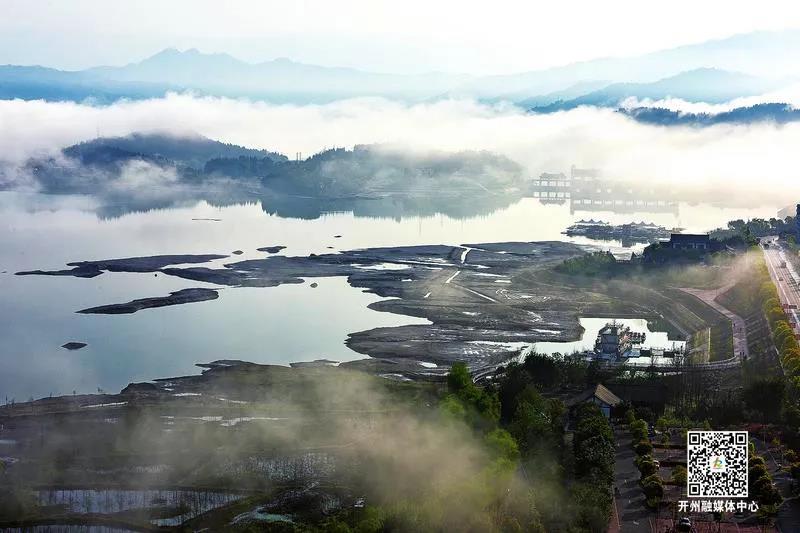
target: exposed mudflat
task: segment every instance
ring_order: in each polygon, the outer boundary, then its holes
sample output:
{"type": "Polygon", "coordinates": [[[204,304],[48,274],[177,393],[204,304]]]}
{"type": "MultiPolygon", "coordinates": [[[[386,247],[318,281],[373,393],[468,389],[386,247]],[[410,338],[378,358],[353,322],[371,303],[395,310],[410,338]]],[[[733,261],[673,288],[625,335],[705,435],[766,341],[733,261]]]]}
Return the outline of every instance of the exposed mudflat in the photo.
{"type": "MultiPolygon", "coordinates": [[[[326,382],[335,387],[352,380],[373,379],[353,370],[371,370],[361,365],[347,364],[337,365],[336,361],[321,360],[287,366],[258,364],[237,360],[222,360],[196,364],[203,370],[199,374],[162,378],[147,382],[130,383],[117,394],[97,393],[48,397],[31,401],[0,405],[0,423],[6,422],[9,418],[44,415],[55,413],[76,412],[89,417],[99,413],[106,417],[109,411],[123,411],[129,407],[144,406],[178,407],[187,411],[199,409],[229,416],[242,416],[241,412],[230,413],[231,408],[246,409],[251,403],[288,406],[296,412],[297,406],[310,400],[328,403],[326,399],[319,396],[309,397],[308,392],[311,385],[326,382]]],[[[376,363],[376,374],[386,367],[380,360],[366,359],[376,363]]],[[[325,409],[335,409],[336,405],[326,405],[325,409]]],[[[420,369],[425,369],[415,362],[409,362],[420,369]]],[[[402,367],[393,364],[394,369],[402,367]]]]}
{"type": "MultiPolygon", "coordinates": [[[[284,284],[300,284],[317,277],[346,276],[350,285],[388,299],[372,304],[374,310],[428,319],[431,324],[381,328],[350,334],[346,342],[356,352],[382,359],[385,365],[399,364],[403,359],[423,360],[442,370],[421,367],[415,363],[405,372],[440,374],[454,361],[467,361],[474,370],[493,367],[517,353],[523,345],[534,342],[574,339],[580,331],[573,294],[530,280],[526,273],[544,268],[585,252],[585,247],[563,242],[506,242],[468,244],[459,246],[429,245],[371,248],[305,256],[273,256],[237,261],[214,267],[199,264],[227,256],[217,255],[171,255],[70,263],[72,270],[25,272],[29,274],[86,276],[104,272],[157,272],[189,280],[233,287],[269,287],[284,284]]],[[[214,299],[218,296],[214,289],[186,289],[168,295],[85,309],[80,313],[131,313],[144,309],[214,299]]],[[[263,247],[261,251],[279,251],[279,247],[263,247]]]]}
{"type": "Polygon", "coordinates": [[[170,293],[168,296],[139,299],[124,303],[104,305],[85,309],[76,312],[86,314],[127,314],[134,313],[143,309],[153,308],[218,299],[218,293],[216,290],[203,288],[189,288],[170,293]]]}
{"type": "Polygon", "coordinates": [[[228,255],[206,254],[198,255],[166,255],[139,257],[94,261],[83,261],[66,263],[73,268],[69,269],[50,271],[37,270],[16,272],[16,275],[44,275],[55,276],[96,277],[105,271],[112,272],[126,272],[143,273],[156,272],[165,267],[172,265],[205,263],[210,261],[227,257],[228,255]]]}
{"type": "Polygon", "coordinates": [[[267,246],[259,248],[257,248],[257,252],[258,251],[264,252],[272,254],[277,253],[286,248],[285,246],[277,245],[275,246],[267,246]]]}
{"type": "Polygon", "coordinates": [[[78,350],[79,350],[87,346],[87,343],[81,342],[70,341],[62,345],[61,347],[71,351],[78,350]]]}

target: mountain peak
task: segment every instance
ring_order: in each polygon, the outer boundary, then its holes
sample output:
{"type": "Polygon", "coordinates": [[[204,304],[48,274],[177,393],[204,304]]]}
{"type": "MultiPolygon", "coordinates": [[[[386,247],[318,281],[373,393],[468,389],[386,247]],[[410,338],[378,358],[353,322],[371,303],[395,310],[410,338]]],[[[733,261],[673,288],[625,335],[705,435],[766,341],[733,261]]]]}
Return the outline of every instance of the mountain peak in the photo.
{"type": "Polygon", "coordinates": [[[144,61],[149,59],[153,59],[159,57],[167,57],[178,56],[183,53],[175,47],[168,47],[144,59],[144,61]]]}
{"type": "Polygon", "coordinates": [[[241,63],[241,61],[225,53],[205,53],[196,48],[191,48],[183,50],[174,47],[170,47],[162,50],[138,63],[141,64],[164,61],[180,61],[189,59],[196,60],[221,59],[232,62],[241,63]]]}

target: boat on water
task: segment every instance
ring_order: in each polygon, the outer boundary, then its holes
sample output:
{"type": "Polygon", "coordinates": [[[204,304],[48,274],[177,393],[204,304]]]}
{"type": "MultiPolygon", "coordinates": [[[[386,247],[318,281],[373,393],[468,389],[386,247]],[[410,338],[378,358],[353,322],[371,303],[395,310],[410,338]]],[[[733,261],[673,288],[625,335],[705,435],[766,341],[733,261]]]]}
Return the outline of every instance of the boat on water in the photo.
{"type": "Polygon", "coordinates": [[[594,351],[595,358],[606,360],[618,360],[630,357],[634,349],[639,347],[645,341],[645,333],[641,332],[633,332],[629,326],[623,325],[614,321],[607,324],[599,331],[595,342],[594,351]]]}
{"type": "Polygon", "coordinates": [[[628,326],[614,321],[607,323],[598,331],[593,350],[584,353],[585,358],[593,360],[616,363],[625,362],[633,362],[640,365],[643,358],[652,358],[652,364],[664,364],[664,361],[670,362],[684,355],[683,350],[674,345],[670,348],[643,348],[646,338],[646,333],[634,331],[628,326]],[[655,362],[656,360],[662,361],[662,363],[655,362]]]}

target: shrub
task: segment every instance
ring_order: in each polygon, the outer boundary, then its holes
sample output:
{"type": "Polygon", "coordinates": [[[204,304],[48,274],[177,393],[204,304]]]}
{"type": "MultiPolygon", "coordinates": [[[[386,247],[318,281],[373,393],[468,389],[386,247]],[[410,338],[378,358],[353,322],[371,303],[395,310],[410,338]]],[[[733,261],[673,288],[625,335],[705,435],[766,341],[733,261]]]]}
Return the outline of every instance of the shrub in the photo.
{"type": "Polygon", "coordinates": [[[663,488],[663,482],[657,474],[652,474],[642,480],[642,487],[645,495],[648,499],[652,498],[660,500],[663,496],[664,489],[663,488]]]}
{"type": "Polygon", "coordinates": [[[629,429],[635,441],[640,441],[648,438],[648,430],[646,422],[637,418],[636,420],[629,425],[629,429]]]}
{"type": "Polygon", "coordinates": [[[759,479],[768,475],[767,467],[762,463],[759,464],[757,463],[749,469],[749,476],[751,483],[755,483],[755,481],[759,479]]]}
{"type": "Polygon", "coordinates": [[[790,449],[786,451],[785,456],[785,460],[790,463],[794,464],[797,460],[796,452],[795,451],[790,449]]]}
{"type": "Polygon", "coordinates": [[[648,455],[652,453],[653,447],[648,440],[641,440],[634,445],[634,449],[637,455],[641,456],[648,455]]]}
{"type": "Polygon", "coordinates": [[[687,484],[687,471],[684,467],[679,465],[674,468],[672,472],[672,482],[676,485],[682,486],[687,484]]]}
{"type": "Polygon", "coordinates": [[[644,479],[652,475],[657,474],[658,468],[655,463],[654,459],[649,454],[644,456],[640,457],[636,463],[641,475],[641,478],[644,479]]]}

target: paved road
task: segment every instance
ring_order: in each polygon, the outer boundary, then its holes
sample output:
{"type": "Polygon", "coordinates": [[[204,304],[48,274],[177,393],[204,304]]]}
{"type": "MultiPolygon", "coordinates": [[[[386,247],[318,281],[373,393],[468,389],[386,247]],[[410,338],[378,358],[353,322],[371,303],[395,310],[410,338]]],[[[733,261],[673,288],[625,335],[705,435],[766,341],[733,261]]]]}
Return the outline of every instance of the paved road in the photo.
{"type": "MultiPolygon", "coordinates": [[[[782,304],[787,304],[796,306],[800,306],[800,289],[798,289],[798,275],[790,264],[786,263],[787,267],[783,267],[780,265],[786,261],[786,256],[784,251],[777,244],[773,244],[768,247],[762,246],[770,275],[778,290],[778,294],[782,304]]],[[[794,322],[793,326],[796,332],[798,332],[798,309],[787,310],[794,322]]]]}
{"type": "Polygon", "coordinates": [[[650,520],[653,515],[645,506],[645,496],[638,482],[640,474],[634,463],[635,453],[632,447],[632,438],[629,432],[622,426],[616,426],[615,431],[615,441],[617,445],[615,464],[614,497],[615,512],[619,519],[618,529],[615,525],[612,518],[611,530],[623,533],[650,533],[651,529],[650,520]]]}
{"type": "Polygon", "coordinates": [[[749,356],[746,328],[745,320],[716,301],[718,296],[728,291],[735,283],[731,283],[718,289],[705,290],[690,288],[681,288],[680,290],[696,297],[725,316],[731,321],[733,329],[733,339],[734,357],[740,360],[749,356]]]}

